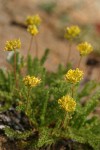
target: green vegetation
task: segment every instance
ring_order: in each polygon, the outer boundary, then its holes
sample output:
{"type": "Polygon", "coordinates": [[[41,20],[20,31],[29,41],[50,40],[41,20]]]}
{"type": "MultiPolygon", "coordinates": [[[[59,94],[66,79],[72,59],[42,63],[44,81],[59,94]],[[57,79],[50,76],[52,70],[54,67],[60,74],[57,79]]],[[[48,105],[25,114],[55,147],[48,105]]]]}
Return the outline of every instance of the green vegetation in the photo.
{"type": "MultiPolygon", "coordinates": [[[[25,131],[14,130],[8,126],[5,127],[4,130],[8,138],[12,138],[17,139],[22,147],[21,149],[26,148],[29,150],[33,150],[33,148],[37,150],[47,146],[51,146],[64,139],[71,141],[70,145],[74,145],[74,150],[84,150],[84,146],[88,150],[89,146],[95,150],[100,150],[100,119],[97,114],[93,114],[96,107],[99,103],[100,97],[100,83],[96,83],[95,81],[90,81],[82,84],[79,82],[82,78],[83,73],[77,69],[77,71],[72,70],[72,64],[67,63],[65,67],[60,64],[56,73],[48,72],[44,66],[45,61],[46,62],[50,50],[46,49],[44,54],[40,60],[38,57],[33,58],[29,53],[26,59],[22,56],[21,56],[19,52],[14,49],[17,44],[17,40],[15,40],[14,43],[8,42],[6,48],[13,46],[13,51],[11,55],[7,60],[13,69],[9,70],[0,69],[0,104],[1,102],[0,111],[1,113],[6,111],[10,109],[14,105],[19,113],[23,112],[29,122],[29,128],[25,131]],[[73,107],[69,100],[69,104],[67,104],[65,98],[65,105],[60,106],[57,100],[61,99],[64,95],[70,95],[75,102],[73,107]],[[36,87],[37,81],[35,83],[34,77],[38,77],[41,81],[36,87]],[[24,83],[23,79],[27,74],[33,79],[27,79],[24,83]],[[70,75],[67,74],[70,69],[70,75]],[[84,104],[82,103],[84,98],[85,100],[84,104]],[[25,70],[22,74],[23,68],[25,70]],[[65,80],[65,73],[67,78],[65,80]],[[74,72],[75,74],[71,73],[74,72]],[[74,109],[71,108],[74,107],[74,109]]],[[[73,35],[72,30],[77,27],[72,27],[71,32],[67,31],[66,32],[72,41],[71,36],[72,34],[75,39],[75,36],[80,33],[75,31],[73,35]]],[[[88,48],[86,52],[89,52],[90,46],[85,44],[88,48]]],[[[84,46],[83,44],[81,48],[83,50],[84,46]]]]}

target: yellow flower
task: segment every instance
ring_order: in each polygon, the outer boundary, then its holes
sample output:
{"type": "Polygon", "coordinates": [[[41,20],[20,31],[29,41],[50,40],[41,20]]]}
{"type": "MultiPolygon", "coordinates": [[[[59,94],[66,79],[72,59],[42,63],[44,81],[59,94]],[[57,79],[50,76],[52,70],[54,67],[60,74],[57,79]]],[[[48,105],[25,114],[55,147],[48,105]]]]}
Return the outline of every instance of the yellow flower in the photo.
{"type": "Polygon", "coordinates": [[[35,26],[37,25],[29,25],[27,29],[28,32],[33,36],[37,35],[38,33],[39,32],[37,27],[35,26]]]}
{"type": "Polygon", "coordinates": [[[64,37],[69,40],[71,40],[77,37],[77,35],[78,37],[81,31],[79,27],[77,26],[72,26],[70,27],[66,27],[64,37]]]}
{"type": "Polygon", "coordinates": [[[41,80],[35,77],[36,76],[32,76],[26,75],[28,76],[24,77],[23,81],[26,86],[30,87],[34,87],[38,85],[39,83],[40,85],[41,80]]]}
{"type": "Polygon", "coordinates": [[[87,42],[82,42],[84,43],[80,43],[77,47],[78,51],[79,51],[81,56],[83,56],[87,55],[93,51],[93,48],[91,44],[87,42]]]}
{"type": "Polygon", "coordinates": [[[34,25],[39,26],[41,22],[41,19],[38,14],[33,16],[28,16],[26,20],[26,24],[29,25],[34,25]]]}
{"type": "Polygon", "coordinates": [[[83,71],[82,71],[77,68],[75,69],[77,70],[74,70],[70,69],[65,76],[66,80],[70,82],[71,83],[75,84],[82,80],[83,78],[83,71]]]}
{"type": "Polygon", "coordinates": [[[5,50],[8,51],[12,51],[20,48],[21,47],[21,43],[20,39],[15,39],[17,40],[11,40],[6,42],[5,46],[5,50]]]}
{"type": "Polygon", "coordinates": [[[58,104],[65,110],[68,112],[72,112],[75,111],[76,106],[76,102],[75,101],[70,95],[65,95],[67,96],[64,96],[60,99],[58,100],[58,104]]]}

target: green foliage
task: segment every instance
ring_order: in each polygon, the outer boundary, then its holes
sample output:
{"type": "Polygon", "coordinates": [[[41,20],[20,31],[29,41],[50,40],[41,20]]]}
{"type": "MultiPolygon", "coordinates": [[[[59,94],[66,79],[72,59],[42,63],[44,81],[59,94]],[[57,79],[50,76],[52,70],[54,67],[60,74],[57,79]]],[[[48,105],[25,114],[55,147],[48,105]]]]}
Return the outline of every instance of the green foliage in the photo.
{"type": "Polygon", "coordinates": [[[93,133],[92,132],[90,129],[86,128],[82,128],[78,130],[73,129],[75,130],[72,130],[71,128],[70,133],[70,138],[75,140],[76,141],[80,143],[85,143],[83,144],[87,143],[91,146],[96,150],[99,150],[100,148],[100,135],[97,135],[93,133]]]}
{"type": "MultiPolygon", "coordinates": [[[[0,107],[0,112],[8,110],[12,105],[16,103],[17,99],[19,99],[15,85],[14,72],[13,67],[14,69],[14,53],[12,52],[11,51],[7,58],[7,60],[10,65],[12,69],[12,72],[11,70],[9,71],[2,69],[0,69],[0,102],[2,103],[2,107],[0,107]]],[[[24,61],[23,56],[21,56],[17,51],[16,55],[16,59],[17,63],[16,62],[16,67],[17,73],[16,71],[17,77],[18,78],[19,78],[19,82],[18,80],[19,83],[21,79],[22,81],[21,70],[24,65],[24,61]],[[20,79],[19,77],[20,76],[20,79]]]]}
{"type": "Polygon", "coordinates": [[[51,50],[47,49],[46,49],[43,56],[42,57],[40,61],[41,65],[43,65],[47,59],[48,57],[49,51],[51,50]]]}
{"type": "MultiPolygon", "coordinates": [[[[21,55],[19,52],[16,52],[16,69],[17,73],[20,73],[21,70],[24,65],[24,57],[22,56],[21,55]]],[[[14,52],[13,51],[11,52],[10,53],[7,58],[7,62],[13,67],[14,67],[14,52]]]]}
{"type": "Polygon", "coordinates": [[[79,94],[78,96],[81,100],[82,97],[89,96],[90,94],[90,90],[92,93],[92,91],[96,89],[94,88],[96,88],[98,84],[94,81],[89,81],[91,82],[87,82],[84,86],[82,90],[79,94]]]}
{"type": "Polygon", "coordinates": [[[51,144],[55,141],[54,140],[50,134],[50,129],[46,128],[40,128],[39,131],[39,139],[37,143],[37,147],[39,148],[45,145],[45,146],[49,144],[51,144]]]}
{"type": "Polygon", "coordinates": [[[21,139],[25,139],[31,135],[32,133],[32,129],[31,131],[27,131],[23,132],[23,133],[19,131],[15,131],[12,129],[8,127],[7,127],[4,129],[7,136],[12,139],[14,138],[21,139]]]}
{"type": "MultiPolygon", "coordinates": [[[[76,142],[90,145],[94,150],[100,150],[100,120],[97,115],[92,115],[92,114],[96,107],[99,103],[100,95],[100,85],[92,81],[87,83],[83,86],[81,90],[79,84],[74,87],[74,97],[76,100],[77,106],[75,112],[69,115],[66,120],[66,125],[64,128],[63,124],[66,112],[61,109],[58,104],[58,99],[67,94],[72,94],[71,91],[72,85],[66,82],[64,78],[65,74],[72,65],[66,67],[59,65],[56,73],[49,72],[45,69],[44,64],[47,58],[48,54],[48,48],[45,53],[41,59],[35,58],[34,59],[29,55],[27,58],[26,66],[27,65],[25,73],[32,76],[33,75],[41,78],[41,83],[39,86],[35,87],[30,90],[29,102],[27,106],[27,100],[28,88],[24,84],[22,80],[23,76],[21,72],[24,66],[24,59],[17,52],[17,72],[18,88],[16,89],[15,85],[13,69],[12,71],[6,71],[0,68],[0,102],[5,102],[0,109],[1,112],[9,109],[14,103],[16,106],[16,110],[24,113],[27,117],[31,126],[29,131],[25,131],[23,132],[14,130],[9,127],[5,127],[5,133],[9,138],[13,138],[22,140],[26,140],[28,145],[29,149],[34,148],[38,149],[44,146],[55,144],[59,140],[64,138],[69,139],[74,142],[76,142]],[[84,105],[82,105],[81,101],[85,97],[86,101],[84,105]],[[33,134],[35,130],[37,134],[33,134]]],[[[8,61],[13,68],[14,59],[13,58],[14,55],[11,56],[8,61]]]]}

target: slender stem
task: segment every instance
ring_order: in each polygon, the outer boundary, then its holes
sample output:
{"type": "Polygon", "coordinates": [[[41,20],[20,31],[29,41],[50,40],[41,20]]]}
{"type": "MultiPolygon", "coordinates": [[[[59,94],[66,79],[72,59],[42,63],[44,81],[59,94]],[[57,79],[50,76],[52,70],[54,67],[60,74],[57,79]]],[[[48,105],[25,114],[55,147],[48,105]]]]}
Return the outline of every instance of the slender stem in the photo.
{"type": "Polygon", "coordinates": [[[71,52],[72,46],[72,41],[70,41],[69,44],[69,48],[67,57],[67,61],[66,63],[67,65],[70,59],[71,52]]]}
{"type": "Polygon", "coordinates": [[[80,57],[77,67],[78,69],[80,67],[82,59],[82,57],[80,57]]]}
{"type": "Polygon", "coordinates": [[[63,124],[64,129],[66,127],[66,123],[68,118],[68,114],[66,113],[63,124]]]}
{"type": "Polygon", "coordinates": [[[62,129],[62,127],[68,129],[71,117],[71,114],[68,112],[66,112],[64,120],[61,126],[62,129]]]}
{"type": "Polygon", "coordinates": [[[98,82],[100,78],[100,71],[99,69],[98,78],[98,82]]]}
{"type": "Polygon", "coordinates": [[[26,114],[28,114],[29,103],[30,99],[29,100],[30,92],[31,88],[29,86],[28,89],[27,97],[26,110],[26,114]]]}
{"type": "Polygon", "coordinates": [[[29,45],[28,54],[27,55],[31,54],[30,53],[30,52],[32,45],[33,40],[33,36],[31,36],[30,44],[29,45]]]}
{"type": "Polygon", "coordinates": [[[71,87],[72,93],[72,98],[74,95],[74,86],[71,87]]]}
{"type": "Polygon", "coordinates": [[[15,85],[17,88],[17,81],[16,68],[16,49],[14,52],[14,71],[15,81],[15,85]]]}
{"type": "Polygon", "coordinates": [[[35,40],[36,52],[36,56],[38,59],[38,44],[37,37],[35,35],[35,40]]]}
{"type": "Polygon", "coordinates": [[[42,112],[41,116],[40,120],[41,118],[41,124],[42,126],[45,122],[45,117],[47,110],[48,101],[49,97],[49,92],[47,90],[46,95],[46,97],[44,101],[42,112]]]}

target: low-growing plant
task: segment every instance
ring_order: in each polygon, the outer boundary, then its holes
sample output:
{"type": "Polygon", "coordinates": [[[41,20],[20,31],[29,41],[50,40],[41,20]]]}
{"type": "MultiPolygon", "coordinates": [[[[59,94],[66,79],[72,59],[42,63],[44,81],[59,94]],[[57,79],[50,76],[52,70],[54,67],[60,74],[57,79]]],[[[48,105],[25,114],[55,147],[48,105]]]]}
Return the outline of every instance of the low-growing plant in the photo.
{"type": "MultiPolygon", "coordinates": [[[[78,68],[73,69],[72,65],[68,63],[69,58],[65,67],[60,64],[56,73],[52,72],[48,72],[44,66],[44,64],[48,56],[50,50],[47,48],[41,59],[38,59],[38,55],[34,58],[30,55],[30,51],[31,45],[33,38],[31,40],[29,51],[26,59],[22,56],[20,54],[17,50],[19,42],[18,40],[6,42],[8,43],[5,50],[9,51],[13,51],[8,58],[8,61],[12,67],[12,70],[8,71],[9,70],[0,69],[0,101],[1,103],[0,112],[4,112],[10,109],[13,105],[19,113],[23,112],[27,119],[28,117],[29,125],[28,129],[23,131],[15,130],[9,126],[6,126],[4,129],[6,135],[10,138],[19,139],[21,144],[29,150],[35,149],[39,149],[43,147],[50,146],[54,145],[61,140],[66,139],[68,143],[71,147],[71,142],[74,146],[74,150],[81,150],[83,147],[77,147],[78,143],[89,146],[95,150],[100,150],[100,119],[97,114],[92,115],[96,107],[99,103],[100,97],[100,84],[94,81],[90,81],[86,83],[81,84],[84,77],[83,71],[79,69],[81,61],[79,61],[78,68]],[[22,69],[25,68],[23,75],[22,73],[22,69]],[[83,104],[84,98],[85,100],[83,104]]],[[[28,31],[32,36],[36,36],[36,34],[40,27],[35,23],[39,22],[39,16],[34,19],[34,15],[33,17],[28,17],[27,26],[28,24],[28,31]],[[32,23],[30,28],[30,22],[32,23]]],[[[80,31],[78,27],[75,26],[70,28],[66,28],[65,38],[71,42],[79,35],[80,31]]],[[[88,43],[81,43],[78,47],[81,57],[88,54],[94,48],[88,43]]]]}

